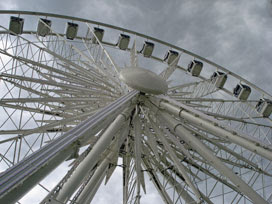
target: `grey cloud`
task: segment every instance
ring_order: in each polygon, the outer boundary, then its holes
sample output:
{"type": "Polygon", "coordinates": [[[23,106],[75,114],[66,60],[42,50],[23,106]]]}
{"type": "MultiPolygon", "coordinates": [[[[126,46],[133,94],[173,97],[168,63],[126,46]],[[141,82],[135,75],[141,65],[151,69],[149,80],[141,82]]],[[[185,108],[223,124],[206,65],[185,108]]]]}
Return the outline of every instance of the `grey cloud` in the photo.
{"type": "MultiPolygon", "coordinates": [[[[77,1],[69,0],[62,1],[58,0],[54,1],[20,0],[13,0],[0,3],[1,9],[11,9],[30,10],[62,14],[81,17],[96,20],[126,28],[149,35],[182,47],[196,53],[217,63],[242,76],[272,94],[271,81],[271,71],[272,59],[271,55],[272,45],[272,32],[271,28],[272,12],[271,1],[259,0],[248,1],[244,0],[239,1],[189,0],[175,0],[171,1],[157,0],[151,0],[147,1],[143,0],[136,1],[128,0],[107,0],[103,1],[95,0],[92,1],[86,0],[77,1]]],[[[98,203],[108,203],[114,200],[114,194],[121,193],[120,189],[115,191],[107,190],[99,193],[98,203]]],[[[113,180],[114,182],[118,182],[118,178],[113,180]]]]}

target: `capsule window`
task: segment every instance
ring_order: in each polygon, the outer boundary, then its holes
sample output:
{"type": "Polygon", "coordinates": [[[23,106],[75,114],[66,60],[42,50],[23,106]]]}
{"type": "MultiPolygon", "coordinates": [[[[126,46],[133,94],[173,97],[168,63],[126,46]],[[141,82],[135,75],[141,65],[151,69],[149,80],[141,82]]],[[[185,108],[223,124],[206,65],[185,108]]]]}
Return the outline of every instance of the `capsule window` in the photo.
{"type": "Polygon", "coordinates": [[[219,88],[223,88],[224,85],[227,79],[227,74],[226,74],[222,72],[217,71],[213,73],[211,77],[211,81],[215,86],[215,87],[219,88]]]}
{"type": "Polygon", "coordinates": [[[50,28],[52,23],[51,20],[40,18],[38,23],[37,32],[38,35],[44,37],[50,33],[50,28]]]}
{"type": "Polygon", "coordinates": [[[240,99],[241,100],[247,100],[251,92],[251,88],[249,86],[242,84],[236,84],[238,85],[234,88],[233,92],[234,96],[240,99]]]}
{"type": "Polygon", "coordinates": [[[192,60],[188,65],[187,71],[190,73],[191,73],[192,76],[199,76],[201,72],[203,65],[203,63],[199,61],[195,60],[192,60]]]}
{"type": "Polygon", "coordinates": [[[94,31],[93,31],[95,36],[97,36],[95,37],[97,38],[93,37],[92,42],[94,43],[98,43],[97,40],[98,39],[101,43],[104,35],[104,29],[98,28],[99,27],[94,27],[94,31]]]}
{"type": "Polygon", "coordinates": [[[126,50],[128,47],[130,39],[130,36],[124,34],[120,34],[119,39],[117,45],[121,50],[126,50]]]}
{"type": "Polygon", "coordinates": [[[269,117],[271,115],[272,111],[272,101],[268,99],[260,99],[258,103],[256,104],[256,108],[257,112],[258,112],[264,117],[269,117]]]}
{"type": "Polygon", "coordinates": [[[17,17],[11,16],[10,18],[9,31],[10,29],[11,33],[9,33],[13,35],[16,34],[18,35],[23,33],[24,19],[17,17]]]}
{"type": "Polygon", "coordinates": [[[168,63],[170,65],[178,56],[178,52],[171,50],[169,50],[166,54],[164,58],[164,61],[168,63]]]}
{"type": "Polygon", "coordinates": [[[66,35],[66,38],[70,40],[72,40],[77,36],[78,28],[78,24],[73,23],[69,22],[67,22],[66,27],[66,33],[65,31],[66,35]]]}
{"type": "Polygon", "coordinates": [[[140,51],[143,55],[145,57],[151,57],[154,49],[154,43],[148,42],[146,41],[143,46],[142,50],[140,51]]]}

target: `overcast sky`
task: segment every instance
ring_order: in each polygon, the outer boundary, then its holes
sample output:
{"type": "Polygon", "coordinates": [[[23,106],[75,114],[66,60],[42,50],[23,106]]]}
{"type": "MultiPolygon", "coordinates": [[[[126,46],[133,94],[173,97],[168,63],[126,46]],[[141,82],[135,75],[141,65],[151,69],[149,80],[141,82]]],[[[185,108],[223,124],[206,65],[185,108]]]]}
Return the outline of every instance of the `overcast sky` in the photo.
{"type": "MultiPolygon", "coordinates": [[[[186,49],[202,56],[223,66],[247,79],[272,94],[271,82],[272,78],[271,71],[272,59],[271,55],[272,45],[272,10],[271,1],[267,0],[201,0],[102,0],[2,0],[0,3],[0,9],[9,9],[37,11],[75,16],[95,20],[129,29],[149,35],[171,43],[186,49]]],[[[107,196],[103,197],[103,201],[97,199],[97,203],[112,203],[112,198],[117,196],[111,190],[107,190],[107,196]]],[[[112,183],[117,182],[120,177],[115,177],[112,183]]],[[[156,195],[150,194],[150,198],[156,199],[156,195]]]]}
{"type": "Polygon", "coordinates": [[[272,9],[271,0],[228,0],[224,1],[206,0],[174,0],[170,1],[160,0],[96,0],[50,0],[46,1],[36,0],[6,0],[0,2],[0,9],[12,9],[37,11],[55,13],[75,16],[104,22],[137,31],[166,41],[187,49],[228,68],[228,69],[237,73],[266,90],[271,92],[270,83],[271,77],[269,71],[272,61],[270,56],[272,45],[272,31],[271,27],[272,9]]]}

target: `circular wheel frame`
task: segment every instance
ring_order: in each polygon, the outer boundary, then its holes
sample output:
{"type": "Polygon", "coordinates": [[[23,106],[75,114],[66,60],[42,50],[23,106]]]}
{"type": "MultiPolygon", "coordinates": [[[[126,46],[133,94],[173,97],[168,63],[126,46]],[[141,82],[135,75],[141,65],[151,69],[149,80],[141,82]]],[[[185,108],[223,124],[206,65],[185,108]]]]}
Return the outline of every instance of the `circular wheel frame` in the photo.
{"type": "Polygon", "coordinates": [[[121,172],[123,193],[123,203],[138,203],[148,197],[148,190],[154,188],[165,203],[272,203],[272,150],[271,119],[272,97],[260,88],[225,68],[186,50],[154,38],[133,31],[102,23],[79,18],[46,13],[18,11],[0,11],[1,17],[8,19],[11,15],[10,24],[0,25],[0,111],[1,115],[0,124],[0,203],[21,202],[34,195],[40,203],[90,203],[102,182],[108,182],[115,170],[121,172]],[[131,88],[120,79],[119,74],[123,69],[131,69],[141,67],[156,73],[169,84],[167,94],[157,95],[140,92],[131,88]],[[34,194],[35,190],[41,192],[39,198],[34,194]]]}

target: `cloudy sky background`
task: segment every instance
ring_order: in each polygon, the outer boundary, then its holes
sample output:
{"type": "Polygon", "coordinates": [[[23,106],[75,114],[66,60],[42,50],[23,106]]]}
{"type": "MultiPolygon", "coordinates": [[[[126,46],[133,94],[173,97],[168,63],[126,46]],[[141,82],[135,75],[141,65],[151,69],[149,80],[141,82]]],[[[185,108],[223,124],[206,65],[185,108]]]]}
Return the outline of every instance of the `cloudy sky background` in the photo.
{"type": "MultiPolygon", "coordinates": [[[[136,31],[162,40],[189,50],[227,68],[231,71],[236,73],[272,94],[271,82],[272,78],[271,71],[272,59],[271,55],[272,45],[272,8],[270,0],[216,0],[137,0],[59,0],[49,0],[45,1],[37,0],[2,0],[0,3],[0,9],[24,10],[54,13],[79,17],[103,22],[136,31]]],[[[99,197],[94,200],[94,203],[115,203],[112,198],[121,197],[121,189],[111,187],[99,192],[99,197]]],[[[149,193],[149,203],[158,199],[155,194],[149,193]]],[[[111,181],[111,185],[115,186],[121,178],[117,176],[111,181]]],[[[119,170],[117,174],[122,173],[119,170]]]]}
{"type": "Polygon", "coordinates": [[[77,1],[69,0],[50,0],[46,1],[36,0],[6,0],[0,2],[0,9],[28,10],[55,13],[66,15],[70,15],[103,22],[126,28],[152,36],[179,46],[200,55],[221,65],[238,74],[268,91],[271,90],[269,84],[271,78],[269,72],[272,60],[270,56],[270,52],[272,44],[272,31],[271,27],[272,11],[271,0],[254,0],[250,1],[244,0],[228,0],[224,1],[208,0],[173,0],[169,1],[159,0],[140,0],[136,1],[130,0],[81,0],[77,1]]]}

